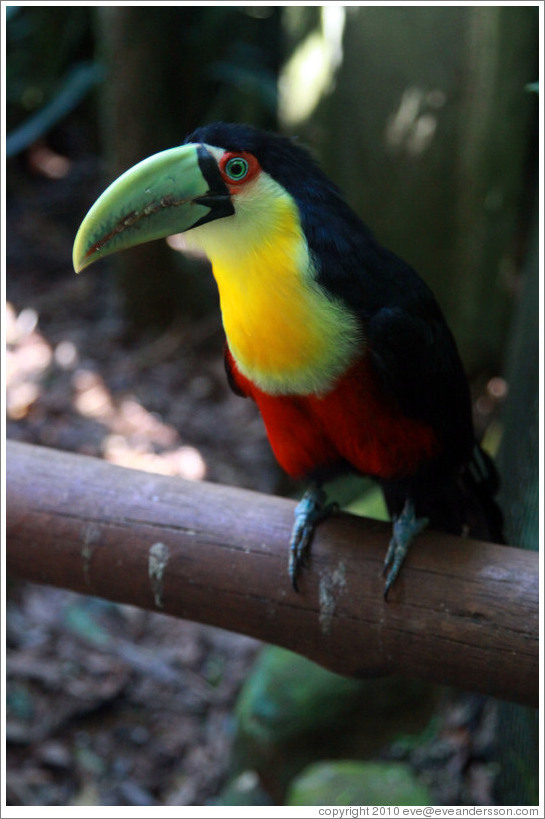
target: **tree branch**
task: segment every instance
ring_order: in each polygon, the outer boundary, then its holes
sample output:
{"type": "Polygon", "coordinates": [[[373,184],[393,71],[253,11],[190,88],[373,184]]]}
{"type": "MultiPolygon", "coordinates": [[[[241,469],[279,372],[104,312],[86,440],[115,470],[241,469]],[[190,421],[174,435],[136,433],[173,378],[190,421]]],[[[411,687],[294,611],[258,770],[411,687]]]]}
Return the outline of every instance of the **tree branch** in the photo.
{"type": "Polygon", "coordinates": [[[7,442],[7,569],[32,582],[50,584],[243,633],[296,651],[334,671],[349,676],[383,675],[398,672],[538,707],[538,553],[427,532],[421,534],[386,602],[383,598],[382,564],[389,537],[389,525],[341,513],[321,523],[317,530],[308,567],[302,572],[299,595],[291,589],[287,573],[287,547],[294,509],[293,501],[214,484],[198,483],[117,467],[100,460],[21,443],[7,442]]]}

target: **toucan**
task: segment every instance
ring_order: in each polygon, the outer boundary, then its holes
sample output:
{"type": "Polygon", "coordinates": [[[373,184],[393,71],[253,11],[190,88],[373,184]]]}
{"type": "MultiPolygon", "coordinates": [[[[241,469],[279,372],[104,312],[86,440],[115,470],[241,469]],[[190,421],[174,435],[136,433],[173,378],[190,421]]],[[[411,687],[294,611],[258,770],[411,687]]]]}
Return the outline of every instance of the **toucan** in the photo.
{"type": "Polygon", "coordinates": [[[244,125],[218,122],[198,128],[179,146],[159,152],[130,168],[110,185],[86,214],[74,242],[73,260],[76,273],[105,256],[142,243],[184,232],[187,246],[207,254],[218,287],[225,337],[225,363],[228,381],[235,392],[257,403],[276,461],[292,478],[308,480],[308,488],[296,509],[289,551],[289,575],[296,591],[316,524],[331,512],[322,483],[350,470],[378,481],[394,525],[384,564],[385,598],[397,577],[410,544],[424,526],[502,543],[502,516],[494,498],[499,483],[493,462],[475,440],[468,382],[453,336],[429,287],[408,264],[381,245],[305,148],[294,139],[244,125]]]}

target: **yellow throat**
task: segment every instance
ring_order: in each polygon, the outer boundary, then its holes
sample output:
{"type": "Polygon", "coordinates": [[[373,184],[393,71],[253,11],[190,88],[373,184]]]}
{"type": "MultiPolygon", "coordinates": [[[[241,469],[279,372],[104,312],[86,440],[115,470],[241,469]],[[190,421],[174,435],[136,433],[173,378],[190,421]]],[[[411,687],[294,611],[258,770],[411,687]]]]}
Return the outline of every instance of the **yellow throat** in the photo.
{"type": "Polygon", "coordinates": [[[219,291],[223,323],[230,349],[241,372],[261,389],[272,394],[303,394],[327,392],[336,380],[353,362],[360,337],[355,318],[341,302],[329,297],[316,281],[306,240],[302,231],[296,203],[269,177],[265,177],[269,195],[263,196],[263,182],[258,195],[247,196],[245,201],[237,201],[235,215],[197,228],[186,234],[188,244],[203,249],[209,256],[219,291]]]}

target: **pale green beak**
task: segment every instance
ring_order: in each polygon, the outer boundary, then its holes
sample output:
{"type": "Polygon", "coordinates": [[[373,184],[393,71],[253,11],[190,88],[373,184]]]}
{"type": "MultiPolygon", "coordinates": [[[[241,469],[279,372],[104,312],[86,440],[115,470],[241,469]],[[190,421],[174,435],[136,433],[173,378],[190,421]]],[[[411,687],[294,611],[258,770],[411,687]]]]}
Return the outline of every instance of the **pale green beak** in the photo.
{"type": "Polygon", "coordinates": [[[108,187],[87,213],[77,233],[73,250],[73,265],[77,273],[99,259],[127,248],[184,231],[201,224],[234,213],[229,192],[222,179],[213,155],[204,145],[191,143],[155,154],[129,169],[108,187]]]}

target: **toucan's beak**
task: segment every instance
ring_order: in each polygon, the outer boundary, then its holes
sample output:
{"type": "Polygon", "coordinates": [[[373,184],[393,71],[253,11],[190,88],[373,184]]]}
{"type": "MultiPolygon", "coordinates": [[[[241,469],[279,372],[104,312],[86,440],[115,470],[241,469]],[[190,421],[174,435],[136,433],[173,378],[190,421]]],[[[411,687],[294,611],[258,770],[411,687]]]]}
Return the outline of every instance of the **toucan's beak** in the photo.
{"type": "Polygon", "coordinates": [[[191,143],[155,154],[134,166],[112,183],[89,210],[77,233],[73,250],[73,265],[77,273],[97,260],[118,251],[169,235],[186,231],[195,226],[234,213],[228,189],[222,179],[214,156],[204,145],[191,143]]]}

